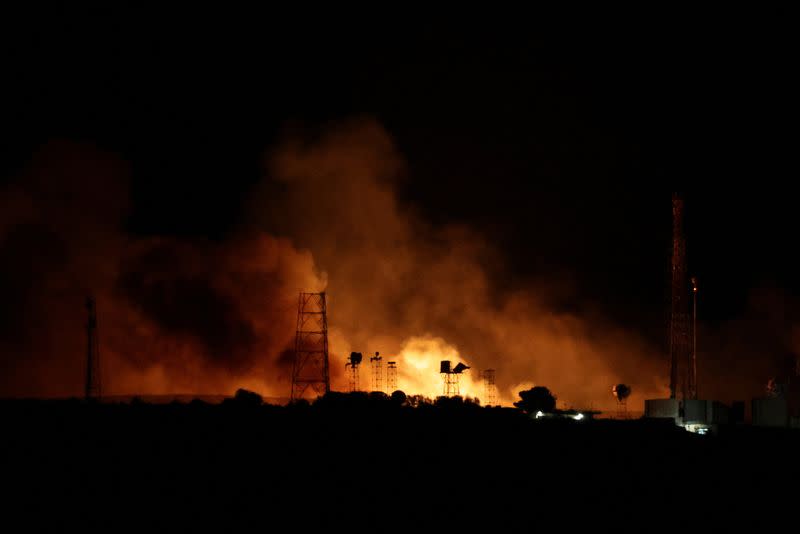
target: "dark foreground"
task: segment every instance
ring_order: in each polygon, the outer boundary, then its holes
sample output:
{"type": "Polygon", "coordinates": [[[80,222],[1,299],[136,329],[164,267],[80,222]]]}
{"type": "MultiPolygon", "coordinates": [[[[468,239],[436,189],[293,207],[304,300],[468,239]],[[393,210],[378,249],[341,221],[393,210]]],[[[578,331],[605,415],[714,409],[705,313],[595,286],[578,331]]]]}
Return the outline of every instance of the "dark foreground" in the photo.
{"type": "Polygon", "coordinates": [[[775,520],[780,524],[796,515],[800,446],[800,433],[737,427],[723,429],[718,436],[693,436],[667,423],[640,421],[533,421],[514,410],[458,404],[412,408],[367,398],[336,397],[312,406],[281,407],[232,402],[214,406],[200,403],[163,405],[129,404],[89,404],[79,401],[3,401],[0,405],[3,432],[2,443],[3,521],[7,527],[21,520],[23,528],[2,528],[6,531],[32,531],[48,525],[58,531],[233,531],[240,526],[259,531],[306,531],[323,527],[350,530],[426,532],[485,529],[489,532],[544,529],[553,518],[567,531],[588,526],[616,526],[634,531],[650,531],[673,525],[688,529],[707,523],[736,523],[749,516],[764,526],[775,520]]]}

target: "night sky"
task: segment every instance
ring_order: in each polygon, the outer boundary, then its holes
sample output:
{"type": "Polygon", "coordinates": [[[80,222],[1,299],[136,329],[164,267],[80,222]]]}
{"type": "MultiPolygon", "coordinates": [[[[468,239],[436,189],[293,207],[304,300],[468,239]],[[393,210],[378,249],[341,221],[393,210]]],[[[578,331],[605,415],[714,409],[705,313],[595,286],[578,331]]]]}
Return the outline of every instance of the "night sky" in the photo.
{"type": "Polygon", "coordinates": [[[752,296],[766,289],[785,299],[787,315],[793,313],[797,282],[795,195],[797,100],[794,15],[775,10],[692,9],[494,13],[452,11],[445,13],[285,13],[270,9],[249,12],[110,8],[99,10],[50,7],[3,16],[2,180],[8,183],[24,168],[38,147],[55,138],[89,142],[130,162],[133,208],[125,227],[133,235],[205,236],[223,240],[240,221],[242,206],[256,183],[265,178],[264,153],[292,128],[323,128],[355,116],[375,117],[394,139],[406,162],[400,197],[432,223],[466,223],[496,242],[503,269],[496,282],[512,287],[518,280],[572,280],[557,304],[567,310],[589,303],[617,322],[659,341],[665,338],[670,242],[670,194],[680,190],[686,197],[690,272],[701,280],[701,319],[710,326],[753,314],[752,296]]]}

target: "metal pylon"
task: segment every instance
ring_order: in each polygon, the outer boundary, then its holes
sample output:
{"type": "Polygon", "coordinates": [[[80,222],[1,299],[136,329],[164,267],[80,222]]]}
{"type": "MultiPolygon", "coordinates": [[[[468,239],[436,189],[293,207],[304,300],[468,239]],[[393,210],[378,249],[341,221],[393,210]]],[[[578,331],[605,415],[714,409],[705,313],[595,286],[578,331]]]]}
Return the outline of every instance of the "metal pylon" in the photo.
{"type": "Polygon", "coordinates": [[[291,401],[302,398],[309,385],[318,396],[330,392],[329,364],[327,326],[326,296],[324,292],[318,293],[300,293],[299,298],[292,380],[291,401]]]}

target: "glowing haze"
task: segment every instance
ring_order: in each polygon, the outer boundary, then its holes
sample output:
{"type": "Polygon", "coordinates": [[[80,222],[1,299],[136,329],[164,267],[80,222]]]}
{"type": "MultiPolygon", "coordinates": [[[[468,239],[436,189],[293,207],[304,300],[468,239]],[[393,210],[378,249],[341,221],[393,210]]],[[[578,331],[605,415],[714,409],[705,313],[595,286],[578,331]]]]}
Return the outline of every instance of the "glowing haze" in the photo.
{"type": "MultiPolygon", "coordinates": [[[[482,397],[481,369],[495,368],[500,399],[508,405],[523,386],[546,385],[567,405],[612,407],[611,386],[619,381],[633,384],[632,405],[647,396],[665,394],[665,368],[654,347],[596,315],[578,316],[552,310],[545,286],[529,280],[496,288],[489,273],[503,273],[502,257],[475,227],[430,224],[397,198],[397,183],[408,170],[389,134],[372,119],[359,119],[314,132],[294,131],[265,156],[265,179],[251,194],[238,231],[224,241],[133,236],[122,230],[128,204],[126,163],[89,146],[55,142],[43,148],[20,178],[3,191],[0,224],[0,258],[3,262],[3,289],[19,302],[4,325],[1,394],[17,396],[79,395],[82,389],[84,347],[82,302],[89,290],[97,296],[105,394],[160,393],[230,393],[242,386],[272,397],[288,396],[297,292],[327,290],[333,389],[346,390],[345,357],[353,350],[398,361],[398,386],[409,394],[438,395],[443,390],[438,361],[447,359],[472,366],[461,378],[461,394],[482,397]]],[[[360,376],[362,387],[370,383],[367,357],[360,376]]],[[[519,246],[537,247],[535,237],[519,246]]]]}

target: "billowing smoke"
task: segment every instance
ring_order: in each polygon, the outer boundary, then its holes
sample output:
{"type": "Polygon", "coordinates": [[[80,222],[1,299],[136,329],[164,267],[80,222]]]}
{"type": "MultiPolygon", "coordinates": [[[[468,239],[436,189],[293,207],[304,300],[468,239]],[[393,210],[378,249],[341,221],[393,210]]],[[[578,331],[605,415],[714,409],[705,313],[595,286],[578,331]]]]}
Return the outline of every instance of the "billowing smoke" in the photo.
{"type": "MultiPolygon", "coordinates": [[[[553,311],[546,300],[547,291],[534,283],[521,283],[511,291],[501,292],[495,288],[486,272],[502,270],[501,255],[477,230],[462,226],[435,227],[423,221],[410,206],[401,205],[395,190],[405,171],[403,161],[387,132],[372,120],[356,120],[328,130],[291,136],[268,156],[268,168],[271,179],[253,201],[255,217],[262,227],[289,237],[298,245],[313,251],[316,263],[328,273],[332,346],[337,353],[377,350],[398,360],[399,386],[412,393],[441,394],[443,384],[438,374],[438,359],[462,360],[473,368],[462,378],[462,393],[483,396],[479,375],[481,369],[496,368],[499,394],[506,403],[515,399],[519,388],[533,384],[547,385],[567,403],[583,406],[611,406],[611,386],[618,381],[635,382],[633,403],[647,395],[663,395],[663,363],[652,357],[655,350],[634,334],[619,329],[597,317],[581,317],[553,311]]],[[[458,191],[453,192],[452,203],[458,203],[458,191]]],[[[536,247],[535,241],[522,246],[536,247]]]]}
{"type": "MultiPolygon", "coordinates": [[[[409,394],[440,395],[439,360],[463,361],[472,368],[461,378],[462,394],[483,397],[479,371],[494,367],[501,401],[509,405],[521,388],[547,385],[565,405],[611,409],[611,385],[621,381],[633,385],[632,406],[641,406],[642,398],[667,394],[667,368],[663,348],[609,322],[600,312],[567,313],[552,304],[550,286],[568,284],[554,272],[551,281],[521,280],[497,286],[495,274],[504,272],[503,255],[477,229],[461,225],[432,225],[399,199],[398,188],[408,169],[388,133],[372,119],[358,119],[321,130],[294,130],[266,154],[264,180],[252,193],[235,235],[219,240],[165,236],[135,237],[124,230],[128,207],[128,165],[119,158],[92,147],[65,142],[51,143],[34,156],[30,167],[0,196],[0,291],[0,349],[2,353],[0,396],[74,396],[82,393],[85,350],[83,300],[89,292],[97,296],[105,394],[187,393],[230,394],[238,387],[253,389],[273,398],[288,396],[298,292],[327,290],[333,389],[346,390],[345,357],[352,350],[366,354],[360,382],[365,389],[370,381],[367,355],[379,350],[387,361],[398,361],[398,386],[409,394]]],[[[708,345],[722,343],[712,332],[706,335],[708,345]]],[[[707,345],[705,354],[721,354],[707,345]]],[[[534,240],[519,246],[537,248],[534,240]]]]}
{"type": "Polygon", "coordinates": [[[80,394],[83,386],[85,350],[83,301],[89,293],[97,297],[104,394],[229,393],[241,386],[279,397],[287,387],[291,362],[285,352],[293,340],[297,290],[324,290],[325,276],[316,271],[311,252],[296,250],[290,242],[258,232],[242,233],[225,241],[181,240],[172,237],[134,238],[123,231],[128,203],[126,164],[114,156],[88,146],[59,142],[47,145],[35,155],[29,170],[3,191],[0,233],[1,289],[6,297],[2,302],[2,396],[64,396],[80,394]]]}

